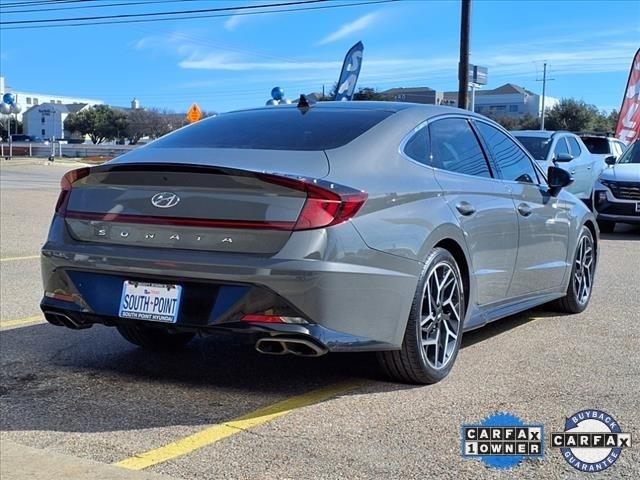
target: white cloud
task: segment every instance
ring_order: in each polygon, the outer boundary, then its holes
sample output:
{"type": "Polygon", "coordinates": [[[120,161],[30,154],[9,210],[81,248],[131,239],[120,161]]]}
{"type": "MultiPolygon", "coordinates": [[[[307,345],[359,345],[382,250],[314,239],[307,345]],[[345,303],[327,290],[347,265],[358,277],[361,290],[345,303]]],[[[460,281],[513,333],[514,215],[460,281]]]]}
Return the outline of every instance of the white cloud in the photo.
{"type": "Polygon", "coordinates": [[[226,30],[231,31],[235,30],[240,23],[244,20],[244,17],[239,15],[234,15],[230,17],[224,22],[224,26],[226,30]]]}
{"type": "Polygon", "coordinates": [[[316,45],[322,45],[331,43],[344,38],[354,33],[364,30],[373,24],[378,19],[379,14],[375,12],[374,13],[370,13],[360,17],[354,21],[343,25],[337,30],[321,39],[316,45]]]}

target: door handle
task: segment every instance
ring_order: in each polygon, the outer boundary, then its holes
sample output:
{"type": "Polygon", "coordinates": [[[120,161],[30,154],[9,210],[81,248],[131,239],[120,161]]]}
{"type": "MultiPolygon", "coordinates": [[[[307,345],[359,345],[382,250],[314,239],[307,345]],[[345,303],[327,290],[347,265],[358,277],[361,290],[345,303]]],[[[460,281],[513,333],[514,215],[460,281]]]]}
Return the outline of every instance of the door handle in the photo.
{"type": "Polygon", "coordinates": [[[475,213],[476,209],[469,203],[465,201],[461,201],[456,205],[456,209],[460,212],[459,213],[465,216],[469,216],[475,213]]]}
{"type": "Polygon", "coordinates": [[[518,205],[517,209],[519,213],[523,216],[527,217],[528,216],[532,213],[532,210],[530,206],[524,203],[522,203],[518,205]]]}
{"type": "Polygon", "coordinates": [[[571,170],[570,171],[571,174],[575,174],[576,171],[575,168],[571,170]]]}
{"type": "Polygon", "coordinates": [[[593,167],[589,166],[588,165],[587,170],[589,170],[593,167]]]}

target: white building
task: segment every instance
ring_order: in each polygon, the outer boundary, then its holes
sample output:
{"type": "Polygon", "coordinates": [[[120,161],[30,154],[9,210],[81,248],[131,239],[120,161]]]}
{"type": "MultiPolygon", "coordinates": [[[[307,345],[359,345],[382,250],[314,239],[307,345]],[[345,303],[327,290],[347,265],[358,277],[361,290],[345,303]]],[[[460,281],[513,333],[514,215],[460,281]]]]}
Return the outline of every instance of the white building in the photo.
{"type": "Polygon", "coordinates": [[[59,104],[57,103],[44,103],[30,107],[23,114],[23,130],[24,134],[40,137],[44,139],[66,139],[69,134],[65,135],[64,126],[64,122],[69,114],[78,112],[90,106],[86,103],[59,104]]]}
{"type": "MultiPolygon", "coordinates": [[[[540,117],[542,109],[542,96],[511,83],[508,83],[497,88],[489,90],[476,90],[475,95],[475,112],[496,118],[505,117],[510,117],[519,118],[528,114],[534,117],[540,117]]],[[[443,103],[448,105],[457,106],[457,92],[445,92],[443,103]]],[[[559,103],[558,99],[546,95],[545,100],[545,110],[552,108],[559,103]]]]}
{"type": "Polygon", "coordinates": [[[22,121],[24,113],[32,107],[44,104],[56,104],[60,105],[67,104],[86,104],[90,106],[104,104],[104,101],[99,99],[65,96],[47,93],[41,93],[18,90],[6,85],[4,77],[0,76],[0,100],[4,93],[13,93],[17,98],[17,103],[21,105],[22,110],[17,116],[17,120],[22,121]]]}

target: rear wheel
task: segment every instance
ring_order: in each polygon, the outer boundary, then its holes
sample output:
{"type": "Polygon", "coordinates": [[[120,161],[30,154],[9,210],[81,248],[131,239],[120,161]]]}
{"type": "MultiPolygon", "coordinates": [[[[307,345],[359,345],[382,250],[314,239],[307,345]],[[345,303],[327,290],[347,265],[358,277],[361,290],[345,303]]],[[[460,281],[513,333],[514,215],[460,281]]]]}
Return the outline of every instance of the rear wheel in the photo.
{"type": "Polygon", "coordinates": [[[435,383],[446,377],[452,367],[457,355],[461,341],[464,312],[464,296],[462,278],[454,257],[444,248],[434,248],[429,255],[415,294],[401,350],[378,352],[378,359],[383,369],[390,377],[403,382],[429,384],[435,383]]]}
{"type": "Polygon", "coordinates": [[[118,332],[128,341],[134,344],[150,350],[159,351],[166,351],[177,350],[184,347],[194,337],[195,333],[170,333],[169,331],[159,328],[150,327],[143,325],[129,324],[117,325],[118,332]]]}
{"type": "Polygon", "coordinates": [[[588,304],[591,295],[595,271],[596,259],[595,243],[591,231],[584,225],[578,240],[571,273],[571,277],[565,296],[555,302],[555,307],[560,311],[566,313],[579,313],[585,310],[588,304]]]}
{"type": "Polygon", "coordinates": [[[613,232],[615,228],[615,222],[606,220],[599,220],[597,221],[600,231],[603,233],[613,233],[613,232]]]}

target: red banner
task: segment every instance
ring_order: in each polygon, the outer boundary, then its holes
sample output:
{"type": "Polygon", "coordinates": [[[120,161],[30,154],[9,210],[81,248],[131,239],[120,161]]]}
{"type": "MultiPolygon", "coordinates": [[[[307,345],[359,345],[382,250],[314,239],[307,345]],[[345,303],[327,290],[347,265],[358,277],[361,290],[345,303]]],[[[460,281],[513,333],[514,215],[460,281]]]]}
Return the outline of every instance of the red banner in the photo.
{"type": "Polygon", "coordinates": [[[640,137],[640,48],[636,53],[632,65],[620,112],[619,118],[616,130],[616,137],[628,144],[640,137]]]}

